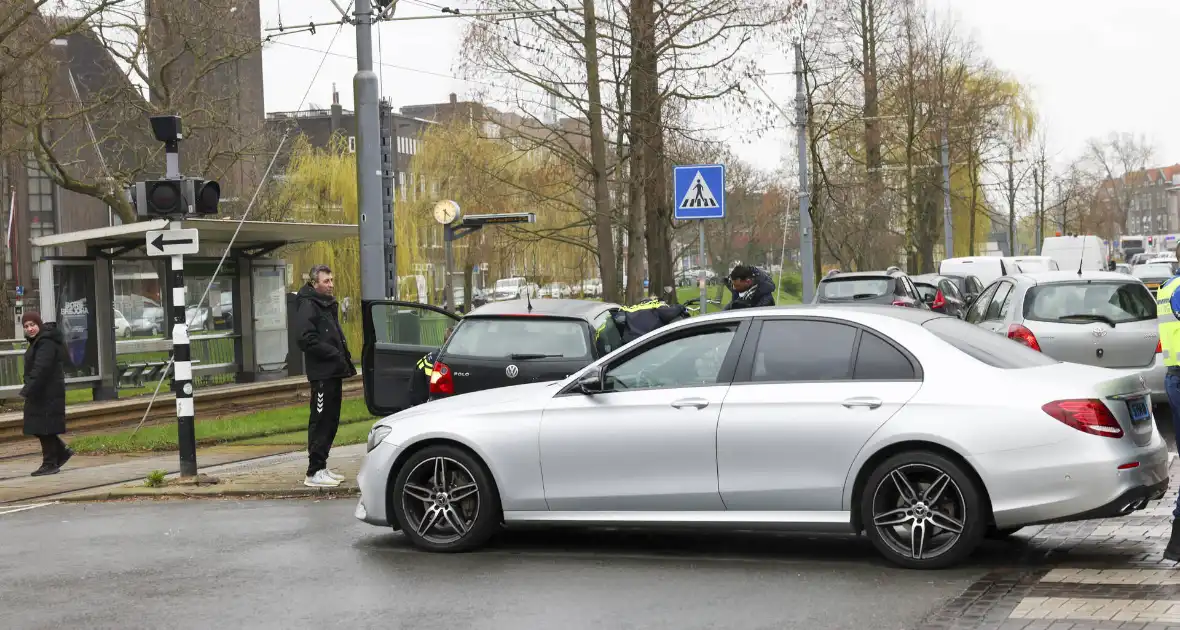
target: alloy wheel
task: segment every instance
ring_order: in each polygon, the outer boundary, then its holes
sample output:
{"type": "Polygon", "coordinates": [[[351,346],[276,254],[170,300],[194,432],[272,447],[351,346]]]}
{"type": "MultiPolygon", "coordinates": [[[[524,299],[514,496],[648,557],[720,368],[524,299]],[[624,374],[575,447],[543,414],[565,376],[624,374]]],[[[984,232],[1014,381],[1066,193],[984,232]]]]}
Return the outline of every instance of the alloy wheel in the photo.
{"type": "Polygon", "coordinates": [[[407,477],[402,489],[402,507],[410,528],[419,536],[430,543],[445,545],[455,542],[466,536],[473,526],[480,508],[480,491],[474,476],[463,464],[449,457],[437,456],[425,459],[414,467],[407,477]]]}
{"type": "Polygon", "coordinates": [[[947,472],[927,463],[906,463],[892,469],[881,480],[875,489],[872,501],[872,522],[884,543],[899,555],[916,560],[924,560],[939,557],[955,547],[967,526],[967,504],[961,489],[947,472]]]}

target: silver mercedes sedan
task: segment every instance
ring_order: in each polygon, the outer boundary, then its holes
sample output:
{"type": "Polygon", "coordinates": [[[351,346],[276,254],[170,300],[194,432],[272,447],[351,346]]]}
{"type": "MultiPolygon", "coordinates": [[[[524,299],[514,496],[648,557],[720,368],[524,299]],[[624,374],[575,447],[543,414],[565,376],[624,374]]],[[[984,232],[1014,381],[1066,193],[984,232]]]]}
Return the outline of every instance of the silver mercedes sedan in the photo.
{"type": "Polygon", "coordinates": [[[416,547],[444,553],[483,546],[500,527],[520,524],[864,532],[884,557],[907,568],[940,568],[965,559],[987,535],[1005,535],[1025,525],[1126,515],[1163,496],[1168,484],[1166,445],[1156,429],[1141,376],[1059,361],[960,320],[919,309],[806,307],[730,311],[684,320],[646,335],[561,381],[493,389],[432,402],[387,417],[374,425],[358,482],[362,493],[354,515],[365,522],[399,529],[416,547]]]}

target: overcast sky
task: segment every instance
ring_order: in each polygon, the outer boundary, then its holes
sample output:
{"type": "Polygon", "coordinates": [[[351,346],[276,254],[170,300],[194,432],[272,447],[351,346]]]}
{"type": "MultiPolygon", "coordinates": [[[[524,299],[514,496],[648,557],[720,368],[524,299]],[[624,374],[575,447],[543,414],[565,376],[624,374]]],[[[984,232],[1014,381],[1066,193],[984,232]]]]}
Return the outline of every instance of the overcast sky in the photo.
{"type": "MultiPolygon", "coordinates": [[[[1051,154],[1062,162],[1078,154],[1087,138],[1117,131],[1143,133],[1156,145],[1159,166],[1180,162],[1180,126],[1175,115],[1180,107],[1180,81],[1173,77],[1170,43],[1180,27],[1180,0],[929,0],[943,16],[953,18],[963,33],[975,39],[984,54],[1031,88],[1047,132],[1051,154]]],[[[382,93],[397,106],[445,101],[451,91],[463,96],[492,86],[460,80],[456,64],[465,18],[383,23],[374,39],[374,57],[381,62],[382,93]]],[[[266,111],[291,110],[313,104],[324,107],[330,105],[332,84],[336,83],[345,107],[351,109],[356,44],[352,28],[318,27],[316,34],[283,35],[267,45],[264,52],[266,111]],[[322,61],[324,65],[313,83],[312,78],[322,61]]],[[[728,139],[740,157],[764,169],[777,169],[793,151],[786,119],[778,129],[754,139],[742,125],[732,131],[728,139]]],[[[285,28],[340,17],[330,0],[261,0],[263,27],[278,27],[280,14],[285,28]]],[[[792,76],[769,77],[762,86],[780,106],[791,108],[794,91],[792,76]]],[[[447,0],[399,0],[398,16],[436,15],[447,0]]],[[[787,55],[775,53],[767,56],[767,70],[784,70],[793,63],[787,55]]]]}

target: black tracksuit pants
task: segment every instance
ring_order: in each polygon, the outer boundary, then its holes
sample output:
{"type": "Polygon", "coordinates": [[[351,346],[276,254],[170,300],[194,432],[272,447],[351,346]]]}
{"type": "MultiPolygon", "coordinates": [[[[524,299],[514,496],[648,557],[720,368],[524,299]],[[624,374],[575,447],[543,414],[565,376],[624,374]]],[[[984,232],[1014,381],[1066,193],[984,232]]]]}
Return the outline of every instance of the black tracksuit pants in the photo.
{"type": "Polygon", "coordinates": [[[311,382],[311,391],[308,440],[309,464],[306,475],[311,476],[320,470],[326,468],[330,450],[339,426],[342,398],[342,379],[337,378],[311,382]]]}

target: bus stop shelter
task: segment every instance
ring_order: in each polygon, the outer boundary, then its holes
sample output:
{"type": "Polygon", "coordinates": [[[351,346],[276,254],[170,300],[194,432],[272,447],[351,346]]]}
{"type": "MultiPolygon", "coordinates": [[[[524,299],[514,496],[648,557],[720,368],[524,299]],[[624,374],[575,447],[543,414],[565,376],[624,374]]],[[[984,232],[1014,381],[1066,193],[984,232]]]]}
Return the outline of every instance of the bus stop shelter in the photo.
{"type": "MultiPolygon", "coordinates": [[[[171,258],[146,256],[146,232],[168,229],[169,221],[163,219],[33,238],[31,244],[41,249],[66,247],[87,252],[83,256],[43,257],[39,264],[40,310],[44,321],[56,322],[63,331],[72,366],[67,369],[67,385],[74,388],[91,386],[95,400],[115,399],[120,386],[154,385],[164,373],[172,344],[170,332],[171,294],[164,281],[171,273],[171,258]]],[[[249,382],[286,377],[288,350],[287,288],[304,270],[292,270],[284,261],[270,257],[283,246],[356,238],[357,225],[193,219],[184,221],[184,227],[199,230],[200,252],[185,257],[186,309],[192,335],[194,378],[215,382],[249,382]],[[230,250],[205,302],[195,304],[214,277],[214,270],[228,246],[230,250]]],[[[20,383],[0,383],[0,398],[16,397],[20,383]]],[[[3,351],[15,362],[22,350],[3,351]]]]}

